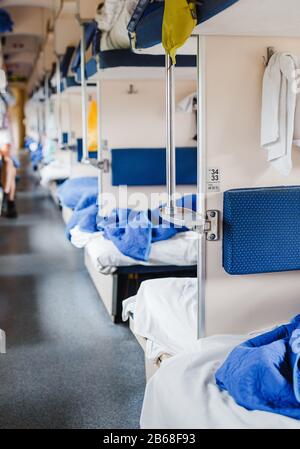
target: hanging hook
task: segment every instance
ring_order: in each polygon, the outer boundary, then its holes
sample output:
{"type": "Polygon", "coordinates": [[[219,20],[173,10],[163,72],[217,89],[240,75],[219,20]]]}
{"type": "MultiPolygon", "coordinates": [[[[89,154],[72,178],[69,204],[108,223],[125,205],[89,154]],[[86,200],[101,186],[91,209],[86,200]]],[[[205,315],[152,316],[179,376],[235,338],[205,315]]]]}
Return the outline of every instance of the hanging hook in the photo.
{"type": "Polygon", "coordinates": [[[129,90],[126,92],[130,95],[133,95],[138,93],[138,90],[134,88],[134,85],[132,84],[129,85],[129,90]]]}
{"type": "Polygon", "coordinates": [[[267,57],[263,56],[264,64],[267,67],[270,61],[270,60],[272,57],[276,52],[275,47],[268,47],[267,50],[267,57]]]}

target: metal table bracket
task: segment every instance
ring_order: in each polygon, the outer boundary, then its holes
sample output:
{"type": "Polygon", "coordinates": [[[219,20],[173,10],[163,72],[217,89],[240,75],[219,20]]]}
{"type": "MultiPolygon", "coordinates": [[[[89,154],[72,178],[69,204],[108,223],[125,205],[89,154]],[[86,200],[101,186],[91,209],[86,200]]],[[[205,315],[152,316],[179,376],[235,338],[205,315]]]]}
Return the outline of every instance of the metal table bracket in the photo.
{"type": "Polygon", "coordinates": [[[206,239],[209,241],[218,241],[220,238],[220,212],[217,210],[207,210],[206,217],[190,209],[180,208],[174,208],[162,207],[161,210],[161,216],[164,220],[173,224],[177,226],[184,227],[188,229],[199,233],[200,234],[206,234],[206,239]]]}
{"type": "Polygon", "coordinates": [[[84,160],[83,159],[82,163],[93,166],[94,167],[104,172],[105,173],[109,173],[110,169],[110,161],[107,159],[106,159],[99,161],[95,159],[91,159],[89,158],[84,160]]]}

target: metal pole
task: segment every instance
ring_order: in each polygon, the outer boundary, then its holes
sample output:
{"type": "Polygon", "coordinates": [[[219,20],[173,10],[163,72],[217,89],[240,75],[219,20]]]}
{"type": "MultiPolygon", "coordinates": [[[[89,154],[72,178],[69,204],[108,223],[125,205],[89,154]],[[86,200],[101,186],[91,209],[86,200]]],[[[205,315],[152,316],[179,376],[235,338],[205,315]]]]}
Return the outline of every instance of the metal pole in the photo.
{"type": "Polygon", "coordinates": [[[44,128],[45,133],[45,137],[48,138],[47,133],[47,127],[49,119],[49,104],[50,100],[49,95],[49,75],[47,74],[46,73],[44,86],[45,92],[45,114],[44,112],[45,120],[45,130],[44,128]]]}
{"type": "MultiPolygon", "coordinates": [[[[97,89],[97,110],[98,114],[97,118],[98,138],[97,159],[99,163],[102,161],[102,141],[103,137],[102,132],[102,104],[101,81],[99,80],[96,85],[97,89]]],[[[103,189],[103,170],[99,169],[98,180],[98,193],[99,215],[101,212],[102,195],[103,189]]]]}
{"type": "MultiPolygon", "coordinates": [[[[205,46],[205,37],[198,35],[197,38],[197,103],[198,107],[197,122],[197,161],[198,172],[197,189],[197,212],[203,216],[206,216],[206,183],[207,171],[206,148],[206,81],[205,46]]],[[[205,234],[200,234],[198,241],[198,262],[197,269],[198,291],[198,327],[197,329],[198,339],[206,337],[206,288],[205,284],[206,280],[206,238],[205,234]]]]}
{"type": "Polygon", "coordinates": [[[175,67],[172,63],[170,56],[166,53],[166,171],[168,198],[168,207],[170,211],[176,204],[175,196],[176,188],[176,151],[175,120],[175,67]]]}
{"type": "Polygon", "coordinates": [[[58,54],[57,57],[56,76],[57,81],[57,85],[58,105],[58,135],[59,133],[58,139],[59,147],[63,146],[62,145],[62,110],[61,112],[62,106],[62,101],[61,96],[62,98],[61,81],[60,61],[60,58],[58,54]]]}
{"type": "Polygon", "coordinates": [[[87,85],[86,81],[85,62],[86,41],[85,34],[85,24],[81,22],[81,88],[82,96],[81,94],[82,100],[82,121],[83,151],[83,155],[82,162],[88,161],[88,138],[87,115],[87,85]]]}

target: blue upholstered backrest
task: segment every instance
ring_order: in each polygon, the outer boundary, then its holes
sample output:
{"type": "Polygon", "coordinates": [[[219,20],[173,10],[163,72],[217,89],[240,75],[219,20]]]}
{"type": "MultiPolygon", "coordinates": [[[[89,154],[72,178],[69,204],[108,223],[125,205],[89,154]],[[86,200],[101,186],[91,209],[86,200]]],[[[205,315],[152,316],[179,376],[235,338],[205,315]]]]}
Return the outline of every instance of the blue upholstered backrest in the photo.
{"type": "Polygon", "coordinates": [[[65,145],[67,145],[69,141],[69,134],[67,132],[63,132],[62,135],[62,143],[65,145]]]}
{"type": "MultiPolygon", "coordinates": [[[[80,162],[82,161],[83,155],[83,139],[79,138],[78,140],[77,138],[77,161],[80,162]]],[[[97,152],[89,152],[88,155],[89,159],[97,159],[97,152]]]]}
{"type": "MultiPolygon", "coordinates": [[[[163,148],[148,149],[112,149],[112,186],[124,185],[133,186],[145,186],[166,185],[166,150],[163,148]]],[[[178,148],[176,153],[177,171],[177,185],[195,185],[197,182],[197,149],[193,148],[178,148]]]]}
{"type": "Polygon", "coordinates": [[[230,275],[238,275],[273,272],[300,270],[300,186],[293,187],[283,187],[248,189],[242,189],[229,191],[224,194],[224,228],[223,251],[223,267],[230,275]]]}

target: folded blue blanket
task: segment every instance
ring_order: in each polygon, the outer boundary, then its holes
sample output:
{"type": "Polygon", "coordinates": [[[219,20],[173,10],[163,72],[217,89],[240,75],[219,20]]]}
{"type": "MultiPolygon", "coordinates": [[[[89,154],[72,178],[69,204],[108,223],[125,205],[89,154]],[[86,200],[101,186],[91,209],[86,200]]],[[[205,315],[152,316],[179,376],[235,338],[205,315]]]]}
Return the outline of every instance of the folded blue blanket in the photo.
{"type": "Polygon", "coordinates": [[[216,373],[216,381],[221,390],[227,390],[237,403],[249,410],[258,410],[280,414],[291,418],[300,419],[300,314],[291,321],[291,322],[263,335],[261,335],[242,344],[233,350],[223,365],[216,373]]]}
{"type": "MultiPolygon", "coordinates": [[[[151,244],[160,241],[169,239],[179,233],[188,230],[182,227],[176,227],[166,222],[161,219],[159,209],[144,211],[137,211],[129,209],[115,209],[109,217],[97,217],[97,222],[98,230],[103,231],[105,238],[112,241],[122,254],[140,261],[148,261],[150,256],[151,244]]],[[[184,197],[177,201],[177,206],[196,210],[196,195],[192,195],[184,197]]]]}
{"type": "Polygon", "coordinates": [[[81,199],[77,205],[71,218],[66,227],[66,233],[69,240],[71,239],[70,231],[77,226],[83,232],[90,233],[94,233],[98,231],[97,228],[98,201],[98,194],[84,194],[81,199]]]}
{"type": "Polygon", "coordinates": [[[66,181],[60,186],[58,190],[57,195],[63,207],[67,207],[74,210],[79,203],[83,196],[94,196],[98,194],[98,179],[95,177],[80,177],[78,178],[70,179],[66,181]]]}

